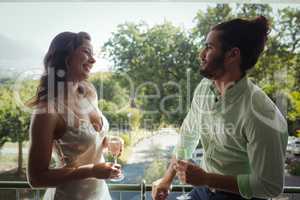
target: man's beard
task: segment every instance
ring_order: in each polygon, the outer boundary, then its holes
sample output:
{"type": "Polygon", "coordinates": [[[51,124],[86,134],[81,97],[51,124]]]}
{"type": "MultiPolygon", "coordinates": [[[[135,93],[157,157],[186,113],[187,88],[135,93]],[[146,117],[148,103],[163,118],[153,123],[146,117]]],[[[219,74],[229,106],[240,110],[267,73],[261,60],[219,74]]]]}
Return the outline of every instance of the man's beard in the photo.
{"type": "Polygon", "coordinates": [[[200,67],[200,75],[201,75],[206,78],[214,80],[218,79],[219,77],[223,75],[225,71],[224,62],[224,58],[225,56],[223,52],[222,54],[215,58],[214,62],[211,62],[206,68],[202,69],[200,67]]]}

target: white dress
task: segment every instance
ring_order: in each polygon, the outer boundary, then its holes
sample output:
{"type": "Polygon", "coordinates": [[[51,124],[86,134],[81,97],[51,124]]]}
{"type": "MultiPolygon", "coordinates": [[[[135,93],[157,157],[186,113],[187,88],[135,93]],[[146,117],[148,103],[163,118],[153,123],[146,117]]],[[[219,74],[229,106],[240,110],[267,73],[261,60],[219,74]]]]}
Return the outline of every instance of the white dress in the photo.
{"type": "MultiPolygon", "coordinates": [[[[68,125],[65,133],[59,140],[55,141],[54,146],[55,168],[71,166],[71,167],[100,162],[104,162],[102,142],[104,137],[104,132],[108,130],[108,121],[101,113],[103,124],[102,133],[96,132],[90,121],[80,120],[80,126],[77,128],[68,125]]],[[[65,183],[54,188],[48,188],[44,196],[43,200],[112,200],[107,186],[105,180],[93,178],[88,178],[86,179],[72,181],[65,183]]]]}

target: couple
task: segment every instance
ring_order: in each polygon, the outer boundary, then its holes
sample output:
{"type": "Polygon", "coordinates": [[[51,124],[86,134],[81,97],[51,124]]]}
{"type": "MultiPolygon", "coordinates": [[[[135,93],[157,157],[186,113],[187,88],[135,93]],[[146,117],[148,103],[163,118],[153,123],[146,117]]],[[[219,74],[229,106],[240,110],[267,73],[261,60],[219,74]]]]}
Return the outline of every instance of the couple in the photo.
{"type": "MultiPolygon", "coordinates": [[[[196,88],[191,108],[181,127],[180,136],[182,140],[190,139],[188,148],[194,149],[199,141],[204,149],[203,159],[199,167],[186,161],[178,161],[173,158],[169,167],[163,178],[153,183],[152,196],[155,200],[166,200],[173,178],[177,174],[180,180],[195,187],[189,195],[194,200],[206,200],[265,199],[279,195],[283,187],[283,173],[285,149],[287,144],[287,127],[286,122],[272,101],[255,85],[247,77],[247,71],[253,67],[264,48],[269,30],[268,23],[265,17],[261,16],[251,20],[236,19],[219,24],[213,27],[207,36],[205,46],[199,56],[202,63],[200,69],[201,75],[205,77],[196,88]]],[[[34,187],[56,187],[47,190],[44,198],[57,200],[68,199],[92,199],[111,200],[110,195],[104,180],[121,176],[120,166],[104,162],[102,151],[108,146],[105,134],[108,126],[107,121],[97,107],[97,98],[95,90],[86,80],[90,69],[95,61],[92,55],[92,49],[89,35],[81,32],[77,34],[68,32],[64,32],[56,36],[52,42],[44,60],[45,72],[41,79],[37,94],[31,103],[36,109],[32,117],[31,128],[31,146],[29,154],[28,173],[30,184],[34,187]],[[55,168],[50,168],[50,160],[53,149],[58,157],[55,168]]]]}

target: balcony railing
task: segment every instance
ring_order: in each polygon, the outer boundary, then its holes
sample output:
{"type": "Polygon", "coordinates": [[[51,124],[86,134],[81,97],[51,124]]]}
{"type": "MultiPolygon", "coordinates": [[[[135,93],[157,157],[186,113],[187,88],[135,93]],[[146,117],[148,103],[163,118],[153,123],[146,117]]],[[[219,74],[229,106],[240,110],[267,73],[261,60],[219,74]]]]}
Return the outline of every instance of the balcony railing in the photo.
{"type": "MultiPolygon", "coordinates": [[[[152,186],[149,184],[145,184],[145,181],[142,181],[141,184],[108,184],[109,188],[111,192],[120,192],[120,194],[119,199],[122,200],[122,192],[135,192],[140,193],[140,199],[142,200],[146,200],[146,193],[151,191],[152,186]]],[[[32,189],[28,183],[29,182],[23,181],[0,181],[0,191],[5,190],[15,190],[16,194],[16,200],[22,199],[20,196],[20,191],[22,190],[29,189],[33,191],[34,191],[33,200],[37,200],[41,199],[41,191],[45,189],[44,188],[36,189],[32,189]]],[[[287,200],[293,200],[300,199],[300,187],[284,187],[283,197],[278,198],[274,198],[274,199],[287,200]]],[[[192,190],[192,186],[184,185],[174,185],[172,188],[172,192],[181,192],[183,187],[185,188],[185,191],[190,191],[192,190]]]]}

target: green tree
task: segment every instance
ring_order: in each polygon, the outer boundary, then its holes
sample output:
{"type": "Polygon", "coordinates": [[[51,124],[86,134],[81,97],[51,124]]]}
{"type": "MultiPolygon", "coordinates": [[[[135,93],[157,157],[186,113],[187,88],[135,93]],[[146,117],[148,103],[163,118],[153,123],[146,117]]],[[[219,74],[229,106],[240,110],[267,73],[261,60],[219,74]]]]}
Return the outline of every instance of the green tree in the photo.
{"type": "MultiPolygon", "coordinates": [[[[0,93],[0,137],[1,135],[0,142],[2,146],[7,141],[14,142],[18,142],[18,167],[17,172],[19,176],[22,174],[23,157],[23,153],[22,149],[24,141],[28,140],[28,132],[30,121],[30,113],[24,111],[17,103],[16,97],[15,97],[13,92],[12,85],[5,85],[0,88],[1,92],[0,93]]],[[[20,94],[21,101],[25,96],[29,97],[31,92],[27,93],[28,91],[32,91],[33,82],[27,82],[23,87],[19,94],[20,94]]]]}
{"type": "Polygon", "coordinates": [[[237,4],[235,9],[236,17],[246,18],[250,18],[255,17],[261,15],[266,17],[273,22],[273,18],[271,17],[273,10],[271,6],[267,4],[237,4]]]}
{"type": "MultiPolygon", "coordinates": [[[[186,98],[188,92],[192,91],[199,81],[198,72],[197,54],[198,50],[193,41],[186,32],[168,22],[150,28],[144,23],[136,24],[128,23],[119,25],[117,30],[105,45],[104,50],[109,58],[114,62],[116,71],[119,75],[120,81],[123,77],[123,86],[129,86],[128,77],[134,85],[133,90],[129,92],[134,102],[133,104],[137,106],[144,111],[144,118],[153,118],[157,124],[165,121],[178,123],[185,115],[187,110],[186,105],[192,100],[186,98]],[[188,84],[191,84],[187,90],[187,69],[191,70],[189,79],[191,80],[188,84]]],[[[132,90],[132,88],[127,89],[132,90]]]]}
{"type": "Polygon", "coordinates": [[[118,108],[126,107],[129,103],[129,95],[127,89],[122,87],[120,82],[117,77],[110,73],[98,73],[96,74],[95,74],[90,78],[91,82],[94,86],[97,92],[98,98],[101,99],[112,102],[118,106],[118,108]]]}
{"type": "Polygon", "coordinates": [[[218,4],[214,7],[208,7],[207,11],[199,10],[197,13],[194,19],[196,25],[192,30],[192,35],[194,40],[197,41],[198,45],[202,48],[207,35],[212,27],[217,24],[221,22],[229,20],[235,17],[232,13],[232,8],[228,5],[230,4],[218,4]]]}
{"type": "Polygon", "coordinates": [[[300,119],[300,92],[298,91],[294,91],[296,92],[291,92],[290,97],[290,98],[292,104],[291,109],[289,113],[289,119],[292,121],[297,121],[295,120],[300,119]]]}
{"type": "Polygon", "coordinates": [[[130,108],[128,109],[128,113],[127,115],[129,119],[129,123],[131,128],[134,130],[138,130],[138,128],[140,128],[142,116],[142,114],[140,110],[135,108],[130,108]]]}

